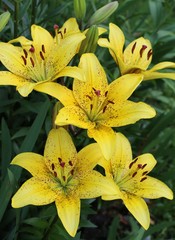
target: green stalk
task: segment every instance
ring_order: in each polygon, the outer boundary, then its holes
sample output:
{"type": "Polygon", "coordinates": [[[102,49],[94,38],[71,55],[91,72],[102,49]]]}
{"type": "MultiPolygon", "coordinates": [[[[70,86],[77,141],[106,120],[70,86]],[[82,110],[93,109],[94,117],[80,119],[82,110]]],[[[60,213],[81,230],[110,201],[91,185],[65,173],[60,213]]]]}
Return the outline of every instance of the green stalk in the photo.
{"type": "Polygon", "coordinates": [[[32,0],[31,11],[31,25],[35,23],[36,13],[36,0],[32,0]]]}
{"type": "Polygon", "coordinates": [[[17,1],[15,1],[15,5],[14,20],[14,37],[15,39],[18,35],[18,29],[19,15],[19,2],[17,1]]]}

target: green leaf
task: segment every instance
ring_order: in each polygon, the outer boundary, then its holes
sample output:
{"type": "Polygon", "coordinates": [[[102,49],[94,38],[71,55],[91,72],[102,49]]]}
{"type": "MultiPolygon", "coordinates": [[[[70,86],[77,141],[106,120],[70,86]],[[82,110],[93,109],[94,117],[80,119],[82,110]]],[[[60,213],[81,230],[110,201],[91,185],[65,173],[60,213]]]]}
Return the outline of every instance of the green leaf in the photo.
{"type": "Polygon", "coordinates": [[[10,18],[10,12],[6,11],[8,12],[4,12],[4,13],[0,15],[0,33],[2,31],[8,22],[10,18]]]}

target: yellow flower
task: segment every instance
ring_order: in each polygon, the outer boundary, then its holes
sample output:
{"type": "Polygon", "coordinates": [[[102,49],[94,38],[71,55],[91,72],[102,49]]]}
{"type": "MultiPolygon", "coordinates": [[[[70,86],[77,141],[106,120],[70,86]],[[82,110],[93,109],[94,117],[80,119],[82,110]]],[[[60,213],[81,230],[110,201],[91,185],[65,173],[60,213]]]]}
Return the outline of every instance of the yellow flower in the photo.
{"type": "Polygon", "coordinates": [[[108,156],[108,160],[104,160],[99,163],[101,165],[105,168],[106,174],[109,178],[112,178],[120,190],[120,195],[118,195],[118,190],[116,194],[109,196],[102,196],[102,200],[107,200],[122,199],[125,205],[131,213],[142,226],[147,230],[150,224],[150,219],[148,207],[143,198],[155,199],[157,198],[164,197],[168,199],[173,199],[173,194],[170,188],[158,179],[146,175],[152,170],[156,163],[156,161],[152,155],[148,153],[139,156],[132,161],[132,153],[130,144],[126,137],[120,133],[115,133],[115,147],[110,152],[108,156]]]}
{"type": "Polygon", "coordinates": [[[50,131],[46,144],[44,152],[44,156],[34,153],[26,152],[28,153],[22,153],[18,155],[13,159],[11,164],[19,165],[29,171],[33,176],[25,182],[12,198],[12,206],[15,208],[23,207],[29,204],[36,205],[46,205],[55,202],[58,214],[66,230],[71,236],[75,236],[79,224],[80,212],[80,199],[86,199],[98,197],[104,194],[114,194],[118,189],[111,179],[108,179],[93,169],[99,160],[99,155],[101,158],[101,152],[99,149],[97,144],[90,144],[77,153],[71,138],[64,128],[57,129],[54,129],[50,131]]]}
{"type": "MultiPolygon", "coordinates": [[[[63,34],[58,31],[57,27],[55,27],[56,35],[63,39],[59,43],[52,37],[48,31],[41,27],[36,25],[32,25],[31,29],[31,33],[33,40],[29,40],[22,36],[7,43],[0,42],[0,59],[3,64],[9,71],[0,71],[0,85],[12,85],[17,86],[17,89],[22,96],[28,96],[29,93],[39,85],[44,85],[46,82],[53,81],[62,76],[66,76],[75,77],[83,81],[83,74],[81,70],[76,67],[67,66],[70,61],[77,52],[77,48],[81,42],[86,36],[82,33],[77,33],[76,31],[65,38],[63,38],[63,34]],[[15,46],[10,43],[19,42],[21,45],[21,47],[15,46]]],[[[66,28],[64,28],[64,32],[66,32],[66,28]]]]}
{"type": "MultiPolygon", "coordinates": [[[[82,82],[74,78],[73,87],[73,92],[74,100],[70,98],[65,105],[59,112],[56,118],[56,125],[64,125],[71,124],[81,128],[88,129],[88,135],[96,140],[100,138],[103,146],[103,138],[105,137],[110,138],[113,134],[111,127],[118,127],[133,123],[143,118],[151,118],[155,116],[155,110],[151,107],[144,103],[140,102],[137,103],[127,100],[142,80],[142,75],[136,74],[127,74],[115,80],[110,84],[108,85],[107,79],[104,70],[95,55],[91,53],[87,53],[82,55],[79,66],[84,72],[86,81],[82,82]]],[[[57,98],[59,99],[59,94],[57,98]]]]}
{"type": "Polygon", "coordinates": [[[142,73],[144,77],[143,80],[148,80],[162,78],[169,78],[175,80],[175,73],[158,72],[160,70],[168,68],[175,68],[175,63],[171,62],[162,62],[157,64],[153,67],[152,68],[147,70],[147,69],[151,62],[153,53],[152,48],[150,41],[142,37],[139,38],[133,41],[123,50],[125,42],[125,37],[122,31],[119,27],[112,23],[110,23],[109,26],[109,40],[108,40],[104,38],[99,39],[98,43],[100,46],[109,48],[109,51],[111,55],[119,67],[121,74],[122,75],[130,73],[142,73]]]}

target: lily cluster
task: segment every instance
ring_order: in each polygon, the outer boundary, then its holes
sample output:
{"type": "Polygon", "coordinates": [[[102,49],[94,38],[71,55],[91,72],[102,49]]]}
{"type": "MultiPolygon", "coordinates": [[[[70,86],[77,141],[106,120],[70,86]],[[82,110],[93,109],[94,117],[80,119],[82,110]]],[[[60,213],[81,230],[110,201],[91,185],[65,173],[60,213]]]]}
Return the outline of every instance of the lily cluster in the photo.
{"type": "MultiPolygon", "coordinates": [[[[133,159],[130,143],[124,135],[114,131],[112,127],[119,127],[135,123],[141,119],[153,118],[156,114],[154,108],[143,102],[134,102],[129,99],[132,94],[143,81],[160,78],[166,78],[175,79],[175,73],[160,72],[163,68],[175,68],[175,63],[169,62],[159,63],[149,69],[153,52],[150,41],[142,37],[133,41],[123,50],[125,38],[121,29],[111,22],[109,26],[109,39],[100,38],[98,42],[99,46],[107,47],[122,75],[109,84],[105,71],[94,53],[85,53],[81,55],[78,66],[67,66],[78,52],[86,36],[86,32],[80,32],[76,19],[72,18],[65,22],[62,28],[54,25],[55,37],[42,27],[32,24],[31,31],[32,41],[22,36],[14,39],[7,43],[0,42],[0,60],[7,70],[0,72],[0,85],[13,85],[23,97],[27,97],[33,90],[47,94],[57,99],[62,105],[55,119],[56,128],[51,129],[46,142],[43,156],[32,152],[21,153],[14,158],[11,163],[22,167],[29,171],[32,177],[24,183],[12,198],[12,207],[19,208],[31,204],[40,206],[55,202],[58,215],[67,231],[71,236],[75,236],[79,225],[81,199],[85,199],[101,197],[106,200],[122,199],[124,204],[131,213],[144,228],[148,229],[150,222],[149,210],[144,198],[153,199],[163,197],[173,200],[173,194],[170,188],[162,182],[148,175],[157,162],[150,153],[140,155],[133,159]],[[88,138],[93,138],[95,142],[86,146],[77,152],[69,132],[62,127],[72,125],[82,129],[87,129],[88,138]],[[65,76],[74,78],[71,89],[67,88],[59,79],[65,76]],[[105,169],[105,176],[98,171],[94,169],[98,164],[105,169]],[[19,42],[20,46],[12,45],[19,42]]],[[[99,27],[98,36],[103,32],[99,27]]]]}

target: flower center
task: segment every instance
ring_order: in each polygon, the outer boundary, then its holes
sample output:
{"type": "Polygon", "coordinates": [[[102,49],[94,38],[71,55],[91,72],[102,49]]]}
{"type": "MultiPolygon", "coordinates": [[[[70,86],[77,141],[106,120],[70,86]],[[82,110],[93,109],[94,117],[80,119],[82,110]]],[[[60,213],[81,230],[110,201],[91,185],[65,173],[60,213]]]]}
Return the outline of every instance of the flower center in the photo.
{"type": "Polygon", "coordinates": [[[101,119],[102,116],[103,118],[103,115],[106,111],[108,107],[109,104],[115,104],[113,100],[109,100],[108,97],[108,91],[106,91],[102,96],[101,91],[102,90],[98,90],[93,87],[92,88],[91,95],[86,95],[86,96],[89,100],[89,108],[87,112],[88,115],[90,120],[96,122],[99,120],[99,115],[101,119]]]}
{"type": "Polygon", "coordinates": [[[32,44],[29,49],[30,50],[23,49],[23,51],[24,55],[21,56],[23,63],[27,68],[29,71],[31,80],[34,82],[37,82],[47,80],[47,76],[45,62],[45,53],[46,53],[44,44],[42,44],[40,50],[38,51],[37,52],[35,48],[32,44]]]}

